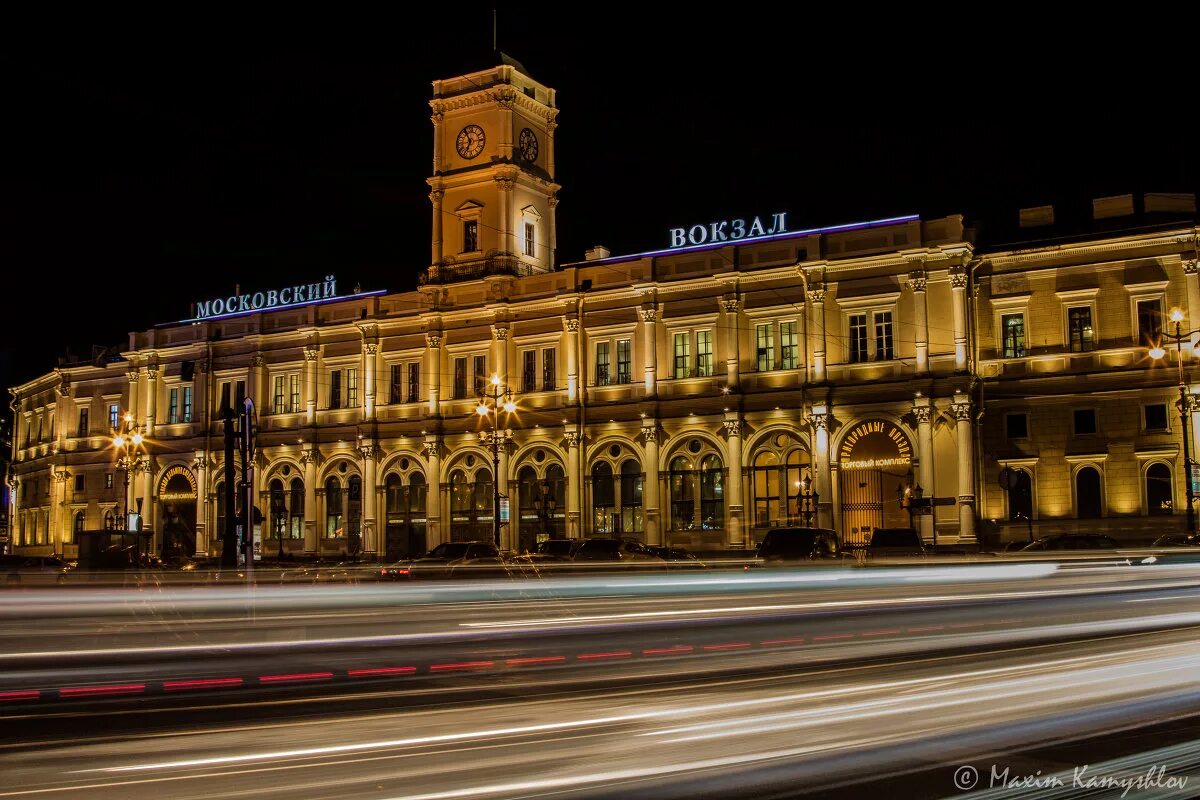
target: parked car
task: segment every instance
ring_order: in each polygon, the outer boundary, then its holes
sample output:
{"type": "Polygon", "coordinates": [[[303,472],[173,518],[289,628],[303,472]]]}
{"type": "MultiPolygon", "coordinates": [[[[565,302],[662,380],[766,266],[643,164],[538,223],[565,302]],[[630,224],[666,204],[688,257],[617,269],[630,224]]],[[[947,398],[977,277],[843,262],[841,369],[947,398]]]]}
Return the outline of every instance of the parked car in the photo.
{"type": "Polygon", "coordinates": [[[764,564],[770,565],[834,559],[840,558],[840,549],[836,532],[830,529],[801,527],[771,529],[767,532],[757,549],[756,556],[764,564]]]}
{"type": "Polygon", "coordinates": [[[1200,535],[1181,533],[1174,533],[1161,536],[1153,542],[1153,547],[1193,547],[1200,546],[1200,535]]]}
{"type": "Polygon", "coordinates": [[[538,560],[570,561],[583,542],[579,539],[550,539],[539,542],[534,552],[528,555],[538,557],[538,560]]]}
{"type": "Polygon", "coordinates": [[[1025,546],[1020,552],[1067,551],[1083,551],[1116,550],[1120,548],[1120,544],[1110,536],[1099,534],[1060,534],[1044,536],[1025,546]]]}
{"type": "Polygon", "coordinates": [[[870,539],[865,548],[867,559],[882,558],[917,558],[925,556],[927,552],[920,535],[917,531],[911,528],[880,528],[873,531],[870,539]]]}
{"type": "Polygon", "coordinates": [[[634,539],[591,538],[583,540],[573,557],[574,562],[603,561],[601,562],[661,562],[662,558],[652,553],[645,545],[634,539]]]}
{"type": "Polygon", "coordinates": [[[37,556],[5,555],[0,557],[0,572],[4,577],[5,581],[11,584],[55,584],[64,582],[74,565],[56,556],[37,556]]]}
{"type": "Polygon", "coordinates": [[[505,563],[498,549],[494,544],[486,542],[446,542],[437,546],[423,557],[382,567],[378,575],[381,580],[433,579],[465,577],[493,577],[505,574],[505,563]]]}

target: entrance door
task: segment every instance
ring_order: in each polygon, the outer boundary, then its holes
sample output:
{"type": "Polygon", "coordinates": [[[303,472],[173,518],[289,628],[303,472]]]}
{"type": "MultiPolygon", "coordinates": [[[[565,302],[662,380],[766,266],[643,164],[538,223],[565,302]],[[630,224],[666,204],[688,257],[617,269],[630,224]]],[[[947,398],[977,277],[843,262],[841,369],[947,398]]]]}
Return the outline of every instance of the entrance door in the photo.
{"type": "Polygon", "coordinates": [[[842,518],[841,527],[844,545],[854,545],[865,544],[869,538],[869,533],[876,528],[883,527],[884,506],[883,497],[883,472],[877,469],[857,469],[841,471],[840,481],[842,518]]]}
{"type": "Polygon", "coordinates": [[[409,486],[403,486],[400,476],[391,473],[386,480],[386,499],[385,556],[388,561],[398,561],[419,557],[427,551],[426,534],[426,486],[422,475],[415,472],[409,475],[409,486]]]}
{"type": "Polygon", "coordinates": [[[193,555],[196,547],[196,499],[195,490],[189,480],[183,475],[173,475],[159,494],[162,531],[162,557],[166,560],[175,560],[193,555]]]}

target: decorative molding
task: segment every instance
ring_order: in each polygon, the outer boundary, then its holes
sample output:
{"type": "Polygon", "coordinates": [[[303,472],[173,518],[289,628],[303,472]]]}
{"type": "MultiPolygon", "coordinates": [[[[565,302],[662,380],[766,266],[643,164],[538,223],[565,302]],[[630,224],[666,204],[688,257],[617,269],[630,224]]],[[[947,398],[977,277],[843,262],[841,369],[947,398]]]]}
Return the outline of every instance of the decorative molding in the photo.
{"type": "Polygon", "coordinates": [[[432,459],[440,454],[441,442],[434,439],[434,441],[427,441],[422,444],[422,453],[426,459],[432,459]]]}
{"type": "Polygon", "coordinates": [[[820,413],[818,414],[810,414],[808,420],[809,424],[813,427],[814,430],[828,430],[829,417],[829,413],[820,413]]]}
{"type": "Polygon", "coordinates": [[[318,360],[320,353],[320,348],[317,346],[306,346],[304,349],[304,356],[306,361],[310,362],[314,362],[318,360]]]}
{"type": "Polygon", "coordinates": [[[425,334],[426,344],[429,349],[435,350],[441,348],[443,337],[440,332],[428,332],[425,334]]]}
{"type": "Polygon", "coordinates": [[[924,405],[926,406],[913,406],[913,413],[918,424],[927,424],[931,422],[933,414],[933,410],[930,406],[924,405]]]}
{"type": "Polygon", "coordinates": [[[742,425],[742,421],[735,419],[727,419],[722,421],[722,426],[727,437],[737,436],[740,435],[742,425]]]}
{"type": "Polygon", "coordinates": [[[299,459],[301,464],[305,466],[309,464],[319,465],[320,461],[320,454],[317,448],[301,450],[299,459]]]}
{"type": "Polygon", "coordinates": [[[652,323],[656,322],[657,316],[657,310],[653,308],[639,308],[639,314],[642,321],[648,323],[652,323]]]}
{"type": "Polygon", "coordinates": [[[741,300],[735,297],[736,298],[722,298],[718,300],[721,310],[728,314],[737,313],[741,307],[741,300]]]}
{"type": "Polygon", "coordinates": [[[641,428],[641,432],[645,443],[657,443],[658,431],[656,423],[655,425],[647,425],[641,428]]]}
{"type": "Polygon", "coordinates": [[[257,368],[262,368],[265,364],[265,360],[264,356],[260,353],[253,355],[251,362],[252,367],[257,368]]]}
{"type": "Polygon", "coordinates": [[[952,416],[959,421],[970,421],[972,418],[972,404],[968,401],[963,402],[957,402],[950,405],[949,409],[952,416]]]}
{"type": "Polygon", "coordinates": [[[564,326],[569,333],[577,333],[579,329],[579,322],[578,318],[572,317],[564,317],[564,326]]]}
{"type": "Polygon", "coordinates": [[[826,296],[826,290],[822,288],[808,291],[806,294],[810,303],[817,304],[823,304],[826,296]]]}
{"type": "Polygon", "coordinates": [[[952,289],[965,289],[967,285],[967,273],[960,268],[952,269],[949,273],[949,278],[952,289]]]}
{"type": "Polygon", "coordinates": [[[1181,258],[1183,270],[1187,274],[1195,274],[1200,266],[1200,261],[1196,258],[1181,258]]]}
{"type": "Polygon", "coordinates": [[[977,497],[973,494],[958,494],[958,500],[959,504],[964,505],[973,504],[977,497]]]}
{"type": "Polygon", "coordinates": [[[498,323],[491,326],[492,335],[496,341],[507,341],[509,337],[510,329],[507,324],[499,325],[498,323]]]}
{"type": "Polygon", "coordinates": [[[360,454],[364,459],[373,460],[379,456],[382,452],[380,447],[375,444],[365,444],[359,446],[358,450],[360,454]]]}
{"type": "Polygon", "coordinates": [[[577,447],[582,443],[582,434],[577,431],[569,431],[564,433],[564,438],[568,447],[568,448],[577,447]]]}
{"type": "Polygon", "coordinates": [[[370,356],[374,356],[378,353],[379,347],[378,343],[374,342],[365,342],[364,345],[364,351],[366,355],[370,356]]]}

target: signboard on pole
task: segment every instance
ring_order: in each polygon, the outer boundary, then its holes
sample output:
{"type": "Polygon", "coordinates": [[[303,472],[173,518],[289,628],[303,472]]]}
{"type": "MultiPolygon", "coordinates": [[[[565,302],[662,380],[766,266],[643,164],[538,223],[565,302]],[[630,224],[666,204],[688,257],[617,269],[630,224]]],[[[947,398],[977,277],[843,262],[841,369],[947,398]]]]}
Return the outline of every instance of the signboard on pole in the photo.
{"type": "Polygon", "coordinates": [[[510,498],[506,495],[500,495],[500,523],[508,523],[510,520],[510,498]]]}
{"type": "Polygon", "coordinates": [[[1200,494],[1200,464],[1192,463],[1190,466],[1190,476],[1192,491],[1193,494],[1200,494]]]}

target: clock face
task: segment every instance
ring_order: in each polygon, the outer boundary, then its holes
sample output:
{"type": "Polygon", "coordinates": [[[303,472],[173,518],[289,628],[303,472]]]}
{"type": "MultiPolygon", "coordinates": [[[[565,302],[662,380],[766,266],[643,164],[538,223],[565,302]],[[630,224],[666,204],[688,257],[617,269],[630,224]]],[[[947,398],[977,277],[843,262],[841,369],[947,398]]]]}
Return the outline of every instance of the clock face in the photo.
{"type": "Polygon", "coordinates": [[[485,135],[483,129],[477,125],[468,125],[459,132],[456,142],[458,154],[465,159],[472,159],[476,157],[482,152],[485,142],[485,135]]]}
{"type": "Polygon", "coordinates": [[[533,131],[529,128],[525,128],[520,132],[519,139],[519,147],[522,157],[529,162],[535,162],[538,154],[538,141],[533,131]]]}

